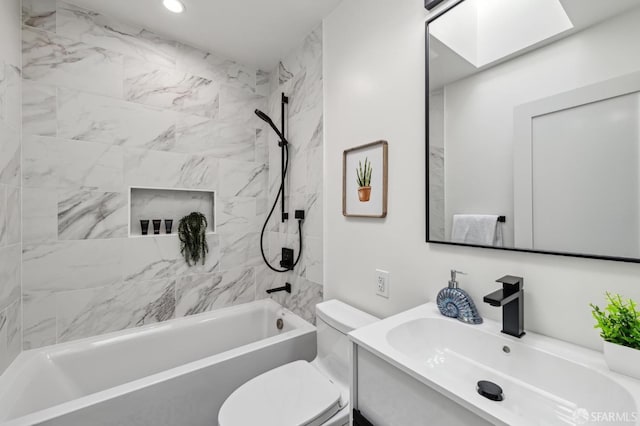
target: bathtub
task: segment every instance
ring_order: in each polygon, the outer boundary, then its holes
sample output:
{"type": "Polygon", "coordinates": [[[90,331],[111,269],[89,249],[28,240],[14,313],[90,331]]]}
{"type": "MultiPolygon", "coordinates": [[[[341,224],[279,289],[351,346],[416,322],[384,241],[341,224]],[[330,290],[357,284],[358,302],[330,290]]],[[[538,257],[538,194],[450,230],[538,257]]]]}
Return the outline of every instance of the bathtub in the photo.
{"type": "Polygon", "coordinates": [[[251,378],[278,366],[300,359],[312,360],[316,353],[316,328],[272,300],[266,299],[216,311],[67,343],[23,352],[0,378],[0,424],[10,426],[39,424],[73,426],[129,425],[180,426],[217,425],[217,414],[224,400],[239,386],[251,378]],[[278,331],[276,320],[282,318],[285,326],[278,331]]]}

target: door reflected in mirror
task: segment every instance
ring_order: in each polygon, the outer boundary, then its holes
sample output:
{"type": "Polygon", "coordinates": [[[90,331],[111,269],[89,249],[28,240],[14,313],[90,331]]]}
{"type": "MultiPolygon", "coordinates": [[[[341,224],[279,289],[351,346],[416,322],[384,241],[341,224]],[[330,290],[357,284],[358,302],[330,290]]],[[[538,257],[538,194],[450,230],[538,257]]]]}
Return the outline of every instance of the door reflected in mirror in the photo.
{"type": "Polygon", "coordinates": [[[636,261],[640,260],[640,52],[640,0],[617,0],[611,3],[597,0],[463,0],[427,24],[428,66],[428,241],[636,261]]]}

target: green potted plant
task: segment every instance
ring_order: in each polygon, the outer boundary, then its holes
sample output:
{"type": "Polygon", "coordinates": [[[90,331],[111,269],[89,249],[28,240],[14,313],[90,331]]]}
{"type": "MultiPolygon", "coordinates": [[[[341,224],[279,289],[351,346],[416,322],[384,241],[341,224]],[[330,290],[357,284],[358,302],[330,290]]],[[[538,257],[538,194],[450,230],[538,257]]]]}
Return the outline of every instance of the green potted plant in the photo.
{"type": "Polygon", "coordinates": [[[206,239],[206,232],[208,224],[205,215],[199,212],[193,212],[179,220],[178,233],[181,243],[181,252],[186,262],[190,266],[194,266],[200,261],[204,264],[208,249],[208,245],[206,239]]]}
{"type": "Polygon", "coordinates": [[[606,293],[608,304],[603,310],[594,304],[590,304],[593,316],[597,322],[595,327],[601,330],[600,334],[604,341],[604,356],[610,370],[636,378],[640,379],[640,312],[636,309],[637,305],[633,300],[624,301],[620,295],[613,295],[606,293]]]}
{"type": "Polygon", "coordinates": [[[369,162],[367,156],[364,163],[364,169],[361,161],[359,161],[359,166],[356,170],[357,175],[358,193],[359,198],[360,202],[367,202],[370,200],[371,188],[370,184],[371,180],[372,170],[371,163],[369,162]]]}

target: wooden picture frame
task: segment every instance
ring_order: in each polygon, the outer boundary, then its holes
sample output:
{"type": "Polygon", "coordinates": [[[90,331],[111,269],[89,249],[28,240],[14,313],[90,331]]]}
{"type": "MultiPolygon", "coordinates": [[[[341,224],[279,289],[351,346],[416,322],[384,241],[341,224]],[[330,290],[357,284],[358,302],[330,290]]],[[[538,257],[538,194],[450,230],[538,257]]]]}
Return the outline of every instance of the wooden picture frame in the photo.
{"type": "Polygon", "coordinates": [[[342,198],[343,216],[350,217],[384,218],[387,214],[388,188],[388,141],[382,140],[348,149],[343,152],[343,191],[342,198]]]}

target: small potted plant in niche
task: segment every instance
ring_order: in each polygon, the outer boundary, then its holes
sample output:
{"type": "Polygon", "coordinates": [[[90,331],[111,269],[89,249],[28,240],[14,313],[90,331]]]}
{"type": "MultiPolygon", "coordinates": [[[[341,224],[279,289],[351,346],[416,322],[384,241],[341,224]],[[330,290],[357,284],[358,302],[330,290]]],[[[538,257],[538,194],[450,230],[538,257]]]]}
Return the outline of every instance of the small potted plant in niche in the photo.
{"type": "Polygon", "coordinates": [[[190,266],[194,266],[200,261],[204,264],[208,249],[208,245],[206,239],[206,232],[208,224],[205,215],[199,212],[193,212],[179,220],[178,233],[181,243],[181,252],[186,262],[190,266]]]}
{"type": "Polygon", "coordinates": [[[360,160],[359,162],[359,166],[356,170],[357,176],[359,202],[368,202],[370,199],[371,191],[371,187],[370,185],[371,181],[372,169],[371,164],[368,160],[368,158],[365,158],[364,169],[360,160]]]}
{"type": "Polygon", "coordinates": [[[640,312],[636,310],[637,305],[633,300],[624,301],[620,295],[613,295],[606,293],[609,304],[603,310],[591,303],[593,317],[597,320],[595,327],[601,330],[600,334],[604,341],[604,356],[610,370],[636,378],[640,379],[640,312]]]}

